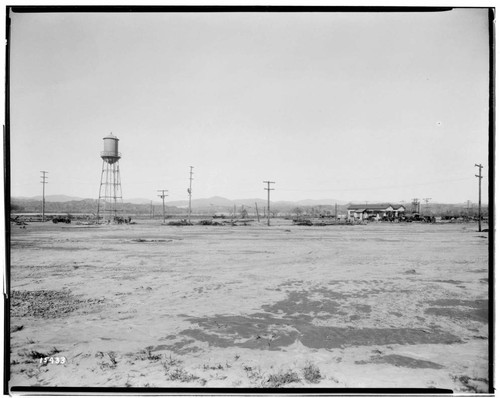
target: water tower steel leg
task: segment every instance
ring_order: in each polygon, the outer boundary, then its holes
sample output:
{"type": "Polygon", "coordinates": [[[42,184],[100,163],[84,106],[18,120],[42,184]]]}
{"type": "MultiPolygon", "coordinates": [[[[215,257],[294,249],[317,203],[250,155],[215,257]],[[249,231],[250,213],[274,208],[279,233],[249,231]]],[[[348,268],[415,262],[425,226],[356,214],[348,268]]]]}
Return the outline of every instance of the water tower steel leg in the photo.
{"type": "Polygon", "coordinates": [[[97,223],[99,223],[100,215],[100,207],[102,195],[102,191],[103,181],[105,170],[105,161],[103,160],[102,166],[101,179],[100,183],[99,194],[97,204],[97,223]]]}
{"type": "Polygon", "coordinates": [[[112,183],[113,199],[113,219],[116,219],[117,215],[117,188],[116,183],[117,179],[116,168],[116,164],[112,164],[112,173],[113,179],[112,183]]]}

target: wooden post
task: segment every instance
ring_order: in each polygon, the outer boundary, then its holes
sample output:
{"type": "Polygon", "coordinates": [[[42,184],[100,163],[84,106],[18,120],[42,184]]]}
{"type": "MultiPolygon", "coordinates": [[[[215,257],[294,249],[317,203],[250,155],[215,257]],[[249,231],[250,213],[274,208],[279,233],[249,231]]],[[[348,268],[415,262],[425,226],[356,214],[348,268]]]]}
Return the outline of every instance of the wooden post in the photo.
{"type": "Polygon", "coordinates": [[[256,212],[258,221],[260,224],[260,219],[258,209],[257,202],[255,202],[256,212]]]}

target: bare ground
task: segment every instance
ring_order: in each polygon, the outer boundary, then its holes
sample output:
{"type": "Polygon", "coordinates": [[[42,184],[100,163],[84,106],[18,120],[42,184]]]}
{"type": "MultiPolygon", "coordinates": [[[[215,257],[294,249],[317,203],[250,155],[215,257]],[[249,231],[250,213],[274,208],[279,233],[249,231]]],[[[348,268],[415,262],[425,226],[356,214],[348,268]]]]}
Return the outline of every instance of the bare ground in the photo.
{"type": "Polygon", "coordinates": [[[99,226],[32,224],[23,229],[13,226],[11,244],[11,386],[196,387],[357,387],[448,388],[458,392],[488,392],[488,239],[471,224],[376,224],[352,226],[298,227],[281,220],[270,227],[258,223],[248,226],[163,226],[146,220],[135,225],[99,226]],[[44,356],[67,358],[64,364],[39,363],[44,356]]]}

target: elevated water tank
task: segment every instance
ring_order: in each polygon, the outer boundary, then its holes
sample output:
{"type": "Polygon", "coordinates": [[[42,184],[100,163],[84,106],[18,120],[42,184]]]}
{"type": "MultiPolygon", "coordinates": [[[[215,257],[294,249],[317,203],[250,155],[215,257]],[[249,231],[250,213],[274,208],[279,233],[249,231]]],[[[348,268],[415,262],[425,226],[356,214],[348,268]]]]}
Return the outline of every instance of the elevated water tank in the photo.
{"type": "Polygon", "coordinates": [[[109,135],[103,138],[104,142],[104,150],[101,154],[101,156],[105,161],[109,163],[113,163],[120,159],[121,155],[118,151],[118,143],[119,139],[111,133],[109,135]]]}

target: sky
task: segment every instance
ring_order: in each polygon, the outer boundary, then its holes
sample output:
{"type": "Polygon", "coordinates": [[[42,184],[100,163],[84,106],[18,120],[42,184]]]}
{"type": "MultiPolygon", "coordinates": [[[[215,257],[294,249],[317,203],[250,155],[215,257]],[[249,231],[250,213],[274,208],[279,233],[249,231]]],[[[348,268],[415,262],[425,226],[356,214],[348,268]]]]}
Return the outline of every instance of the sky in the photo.
{"type": "Polygon", "coordinates": [[[478,193],[477,164],[483,164],[483,202],[487,201],[488,178],[488,95],[489,61],[488,10],[472,8],[430,13],[402,12],[200,13],[55,13],[11,14],[10,68],[10,137],[11,195],[15,197],[42,195],[41,170],[48,171],[46,195],[60,194],[98,199],[102,166],[103,138],[111,132],[119,138],[120,166],[123,200],[138,198],[158,200],[158,190],[168,189],[168,201],[188,199],[189,169],[193,166],[193,199],[220,196],[232,199],[267,198],[264,181],[274,181],[271,200],[334,199],[345,201],[401,202],[419,198],[432,198],[431,202],[452,203],[476,202],[478,193]]]}

